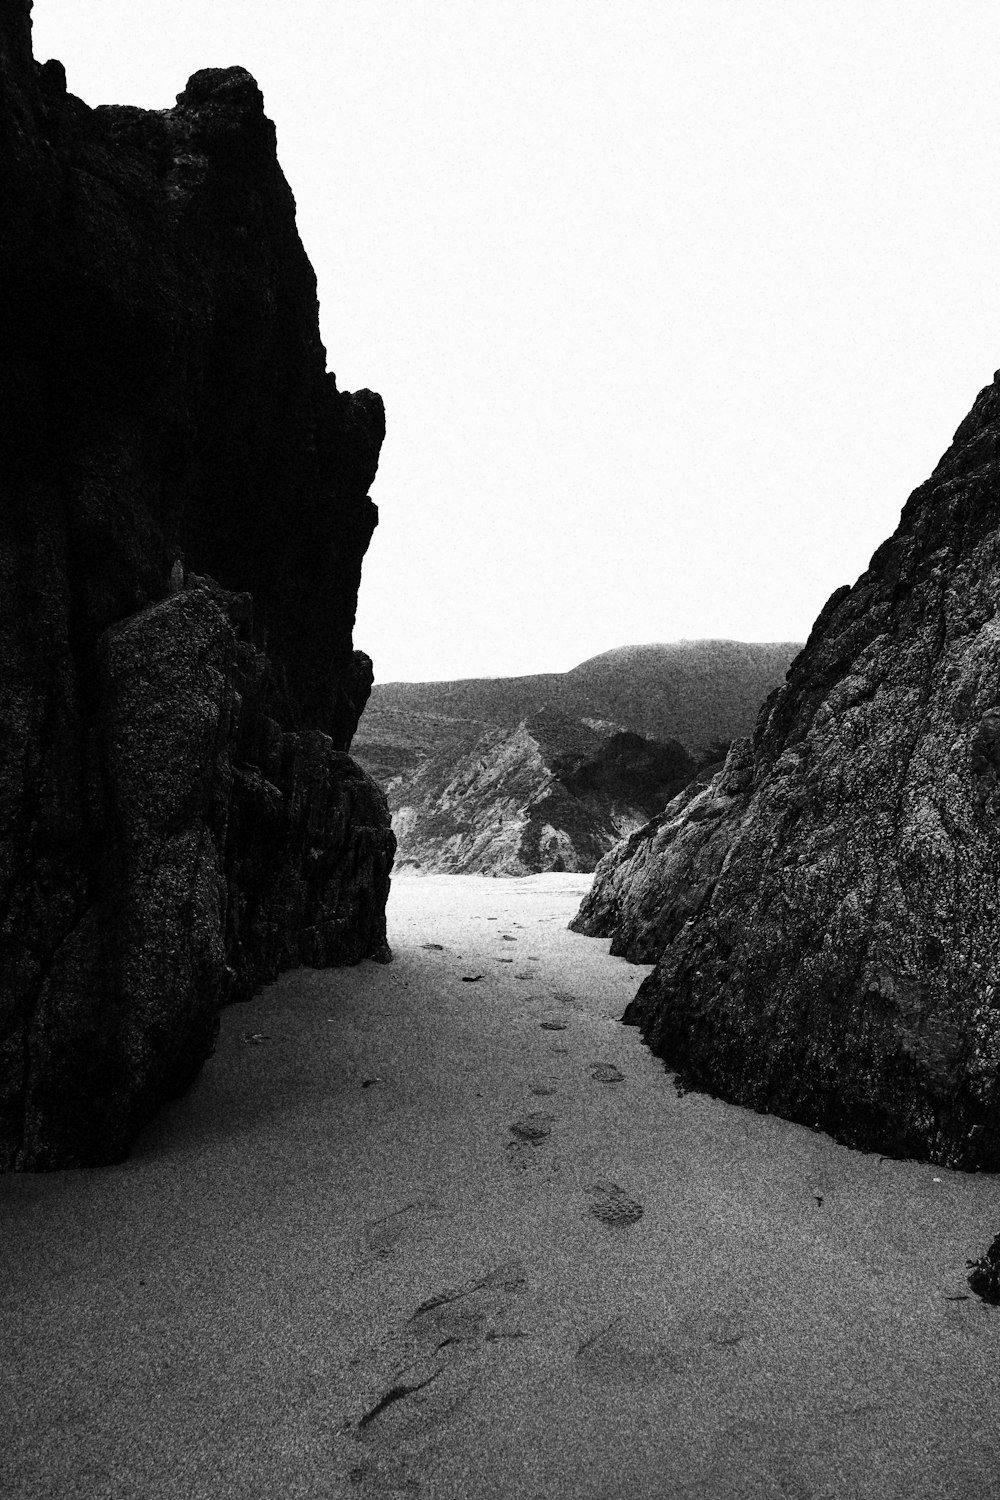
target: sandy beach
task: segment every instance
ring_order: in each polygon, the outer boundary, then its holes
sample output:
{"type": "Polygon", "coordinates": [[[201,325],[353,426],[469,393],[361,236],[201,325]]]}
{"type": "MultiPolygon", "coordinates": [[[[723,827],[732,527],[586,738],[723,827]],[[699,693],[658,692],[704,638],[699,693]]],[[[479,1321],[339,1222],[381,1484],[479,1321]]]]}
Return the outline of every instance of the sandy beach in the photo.
{"type": "Polygon", "coordinates": [[[161,1114],[120,1167],[0,1179],[2,1293],[0,1492],[9,1500],[333,1497],[696,1497],[701,1500],[1000,1496],[1000,1313],[969,1295],[964,1269],[1000,1229],[1000,1182],[850,1151],[811,1131],[676,1089],[619,1016],[646,971],[609,957],[606,944],[566,931],[590,877],[559,875],[518,879],[396,877],[389,906],[392,965],[289,973],[251,1003],[225,1012],[217,1051],[192,1091],[161,1114]]]}

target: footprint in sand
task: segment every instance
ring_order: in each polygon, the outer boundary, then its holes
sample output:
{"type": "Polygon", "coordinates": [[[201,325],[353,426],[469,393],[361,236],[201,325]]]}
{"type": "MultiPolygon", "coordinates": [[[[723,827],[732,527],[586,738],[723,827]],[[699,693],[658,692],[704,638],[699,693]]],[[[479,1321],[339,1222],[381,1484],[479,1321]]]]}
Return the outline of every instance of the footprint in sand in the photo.
{"type": "Polygon", "coordinates": [[[523,1263],[513,1258],[498,1265],[483,1276],[456,1287],[445,1288],[423,1300],[396,1333],[390,1363],[385,1363],[364,1398],[364,1408],[342,1432],[352,1440],[352,1476],[385,1482],[402,1479],[406,1464],[406,1446],[451,1415],[514,1342],[532,1336],[522,1324],[519,1300],[528,1281],[523,1263]]]}
{"type": "Polygon", "coordinates": [[[690,1368],[728,1361],[751,1331],[744,1320],[712,1309],[697,1309],[679,1316],[675,1314],[663,1318],[647,1309],[625,1311],[579,1343],[575,1359],[577,1371],[586,1381],[619,1384],[624,1380],[644,1387],[665,1383],[690,1368]]]}
{"type": "Polygon", "coordinates": [[[615,1318],[580,1343],[574,1356],[577,1375],[588,1383],[619,1385],[626,1382],[646,1387],[664,1382],[673,1372],[675,1366],[669,1341],[664,1330],[636,1316],[627,1313],[615,1318]]]}
{"type": "Polygon", "coordinates": [[[421,1302],[410,1317],[410,1324],[425,1329],[431,1326],[437,1333],[446,1332],[453,1336],[467,1330],[470,1316],[478,1327],[489,1310],[496,1312],[503,1310],[509,1300],[507,1294],[521,1291],[527,1280],[524,1264],[518,1257],[511,1257],[499,1263],[482,1278],[439,1291],[421,1302]],[[445,1327],[456,1314],[460,1323],[460,1327],[445,1327]]]}
{"type": "Polygon", "coordinates": [[[532,1112],[522,1116],[510,1126],[511,1133],[519,1139],[534,1145],[538,1145],[551,1134],[551,1129],[554,1122],[554,1116],[543,1112],[532,1112]]]}
{"type": "Polygon", "coordinates": [[[613,1064],[604,1060],[590,1063],[591,1071],[591,1081],[608,1084],[624,1081],[624,1074],[613,1064]]]}
{"type": "Polygon", "coordinates": [[[362,1230],[364,1250],[369,1254],[383,1259],[388,1257],[405,1242],[414,1237],[425,1224],[440,1219],[443,1211],[440,1205],[429,1199],[420,1199],[408,1203],[389,1214],[365,1222],[362,1230]]]}
{"type": "Polygon", "coordinates": [[[643,1215],[644,1207],[616,1184],[608,1180],[599,1180],[585,1187],[584,1191],[591,1199],[589,1212],[603,1223],[613,1228],[624,1228],[636,1223],[643,1215]]]}
{"type": "Polygon", "coordinates": [[[553,1115],[543,1112],[530,1112],[518,1118],[509,1128],[512,1138],[505,1148],[511,1165],[517,1170],[525,1170],[530,1160],[532,1150],[543,1144],[550,1136],[555,1119],[553,1115]]]}
{"type": "Polygon", "coordinates": [[[556,1084],[547,1079],[540,1079],[530,1085],[530,1094],[543,1097],[556,1094],[558,1090],[556,1084]]]}

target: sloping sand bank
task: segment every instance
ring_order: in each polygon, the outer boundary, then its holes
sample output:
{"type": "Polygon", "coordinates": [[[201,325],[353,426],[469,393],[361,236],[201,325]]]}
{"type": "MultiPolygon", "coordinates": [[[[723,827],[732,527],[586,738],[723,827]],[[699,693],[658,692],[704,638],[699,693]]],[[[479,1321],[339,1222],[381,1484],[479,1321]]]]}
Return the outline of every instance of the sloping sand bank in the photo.
{"type": "Polygon", "coordinates": [[[892,1500],[1000,1495],[1000,1313],[967,1296],[965,1258],[982,1253],[1000,1223],[1000,1182],[851,1152],[810,1131],[695,1095],[683,1096],[618,1017],[645,973],[607,956],[607,944],[565,931],[590,877],[566,875],[500,880],[439,876],[396,879],[389,907],[393,965],[287,975],[252,1004],[225,1012],[219,1048],[192,1092],[163,1115],[119,1168],[0,1180],[0,1405],[0,1491],[4,1496],[136,1500],[243,1497],[513,1497],[892,1500]]]}

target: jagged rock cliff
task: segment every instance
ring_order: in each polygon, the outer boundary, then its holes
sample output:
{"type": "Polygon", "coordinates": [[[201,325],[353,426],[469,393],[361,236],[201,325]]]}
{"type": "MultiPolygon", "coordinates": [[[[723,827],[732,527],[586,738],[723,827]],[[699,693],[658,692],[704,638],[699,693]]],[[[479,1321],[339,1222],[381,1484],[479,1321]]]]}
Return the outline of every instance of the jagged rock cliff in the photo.
{"type": "Polygon", "coordinates": [[[398,844],[398,863],[428,871],[520,876],[545,871],[592,871],[603,854],[624,835],[643,825],[695,772],[695,761],[677,741],[659,742],[609,726],[597,729],[581,720],[544,708],[509,729],[493,729],[460,743],[451,738],[413,774],[393,777],[385,784],[398,844]]]}
{"type": "Polygon", "coordinates": [[[979,395],[931,479],[910,496],[895,534],[881,546],[854,587],[838,589],[822,611],[783,688],[766,701],[751,739],[734,745],[723,773],[685,805],[680,798],[661,818],[606,857],[575,925],[580,931],[613,936],[613,950],[658,963],[625,1015],[685,1084],[825,1130],[848,1143],[966,1168],[1000,1169],[1000,440],[999,377],[979,395]]]}
{"type": "Polygon", "coordinates": [[[351,643],[361,561],[378,515],[368,496],[385,427],[378,395],[338,393],[319,338],[315,279],[295,230],[294,201],[276,160],[275,133],[254,80],[240,68],[197,72],[169,111],[88,107],[68,93],[62,65],[32,61],[29,2],[0,7],[0,279],[6,304],[0,338],[0,671],[0,910],[0,1171],[93,1164],[118,1159],[157,1106],[191,1082],[212,1047],[220,1004],[245,997],[284,966],[386,957],[384,911],[393,843],[384,795],[346,754],[371,682],[371,663],[351,643]]]}

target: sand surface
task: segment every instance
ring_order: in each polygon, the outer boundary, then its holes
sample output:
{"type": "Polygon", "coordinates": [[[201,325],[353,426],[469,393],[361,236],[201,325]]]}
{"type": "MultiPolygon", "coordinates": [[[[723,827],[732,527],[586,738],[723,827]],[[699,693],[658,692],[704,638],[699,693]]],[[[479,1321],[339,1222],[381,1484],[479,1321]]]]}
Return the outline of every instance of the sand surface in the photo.
{"type": "Polygon", "coordinates": [[[607,944],[566,932],[589,877],[510,879],[397,877],[389,906],[393,965],[290,973],[251,1004],[226,1011],[218,1050],[193,1090],[154,1122],[126,1164],[96,1171],[0,1178],[0,1495],[141,1500],[242,1497],[697,1497],[701,1500],[1000,1497],[1000,1312],[967,1295],[965,1265],[1000,1229],[1000,1182],[853,1152],[801,1128],[676,1089],[619,1016],[646,971],[607,956],[607,944]]]}

